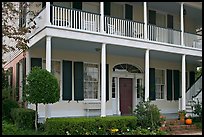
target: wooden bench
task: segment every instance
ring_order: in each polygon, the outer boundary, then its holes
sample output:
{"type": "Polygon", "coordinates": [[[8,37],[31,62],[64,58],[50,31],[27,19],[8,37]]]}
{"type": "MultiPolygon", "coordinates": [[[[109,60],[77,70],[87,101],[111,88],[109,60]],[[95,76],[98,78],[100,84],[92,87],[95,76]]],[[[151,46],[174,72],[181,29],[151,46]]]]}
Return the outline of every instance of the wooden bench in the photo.
{"type": "Polygon", "coordinates": [[[101,103],[99,102],[84,102],[84,109],[86,112],[86,116],[89,117],[89,112],[92,110],[101,110],[101,103]]]}

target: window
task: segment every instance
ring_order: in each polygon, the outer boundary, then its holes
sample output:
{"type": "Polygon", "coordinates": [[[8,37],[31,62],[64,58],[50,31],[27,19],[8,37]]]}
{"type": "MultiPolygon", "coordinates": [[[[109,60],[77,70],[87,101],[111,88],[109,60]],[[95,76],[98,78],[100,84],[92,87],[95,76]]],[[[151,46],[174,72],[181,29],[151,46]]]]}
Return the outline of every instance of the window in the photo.
{"type": "Polygon", "coordinates": [[[128,64],[118,64],[120,65],[116,65],[113,69],[113,71],[120,71],[132,73],[141,73],[141,71],[136,67],[132,65],[128,64]]]}
{"type": "Polygon", "coordinates": [[[19,27],[24,27],[26,22],[26,2],[20,2],[19,9],[20,9],[19,20],[19,27]]]}
{"type": "Polygon", "coordinates": [[[84,98],[87,99],[98,99],[99,95],[98,97],[99,77],[99,68],[98,64],[94,64],[84,63],[84,98]]]}
{"type": "Polygon", "coordinates": [[[112,80],[112,98],[116,98],[116,77],[113,77],[112,80]]]}
{"type": "Polygon", "coordinates": [[[143,92],[142,83],[142,79],[137,79],[137,98],[142,98],[144,93],[143,92]]]}
{"type": "MultiPolygon", "coordinates": [[[[60,82],[61,80],[60,81],[61,77],[61,71],[60,67],[61,69],[60,65],[60,61],[53,61],[52,59],[51,66],[51,72],[57,79],[57,80],[60,87],[60,82]]],[[[46,67],[46,60],[43,60],[43,64],[42,68],[45,69],[46,67]]]]}
{"type": "Polygon", "coordinates": [[[164,99],[164,94],[165,80],[165,72],[166,71],[162,70],[155,69],[155,77],[156,91],[156,99],[164,99]]]}

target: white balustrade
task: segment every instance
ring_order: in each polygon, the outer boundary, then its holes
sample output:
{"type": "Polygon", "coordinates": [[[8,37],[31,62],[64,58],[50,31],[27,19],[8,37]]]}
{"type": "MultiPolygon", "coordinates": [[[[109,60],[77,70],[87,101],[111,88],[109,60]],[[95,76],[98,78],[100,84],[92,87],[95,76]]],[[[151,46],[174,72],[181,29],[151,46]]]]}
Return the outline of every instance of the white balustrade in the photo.
{"type": "Polygon", "coordinates": [[[190,47],[198,48],[202,49],[202,37],[203,36],[189,33],[184,33],[184,42],[185,46],[190,47]]]}

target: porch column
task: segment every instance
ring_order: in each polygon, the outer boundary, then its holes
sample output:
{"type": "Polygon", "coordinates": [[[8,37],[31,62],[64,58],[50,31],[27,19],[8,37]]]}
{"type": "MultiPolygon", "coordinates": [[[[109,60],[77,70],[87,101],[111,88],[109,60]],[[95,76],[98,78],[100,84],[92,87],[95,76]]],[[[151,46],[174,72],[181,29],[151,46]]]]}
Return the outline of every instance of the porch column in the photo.
{"type": "Polygon", "coordinates": [[[149,49],[147,49],[145,53],[145,101],[147,101],[149,97],[149,49]]]}
{"type": "Polygon", "coordinates": [[[101,117],[105,117],[106,115],[106,44],[103,43],[102,45],[101,60],[101,117]]]}
{"type": "Polygon", "coordinates": [[[186,55],[182,55],[182,110],[185,110],[186,108],[186,75],[185,70],[186,72],[186,64],[185,59],[186,55]]]}
{"type": "Polygon", "coordinates": [[[100,15],[101,13],[100,20],[100,32],[103,33],[104,31],[104,2],[100,2],[100,15]]]}
{"type": "Polygon", "coordinates": [[[26,77],[28,75],[31,70],[31,64],[30,53],[28,49],[26,52],[26,77]]]}
{"type": "Polygon", "coordinates": [[[144,2],[144,39],[147,40],[147,2],[144,2]]]}
{"type": "Polygon", "coordinates": [[[184,4],[182,1],[181,6],[181,16],[180,14],[181,20],[181,45],[184,46],[184,18],[183,13],[184,7],[183,9],[184,4]]]}
{"type": "Polygon", "coordinates": [[[50,20],[50,16],[51,18],[50,14],[51,16],[50,11],[50,2],[46,2],[46,15],[45,13],[46,17],[46,25],[51,25],[50,20]]]}
{"type": "MultiPolygon", "coordinates": [[[[51,72],[51,38],[52,37],[48,36],[46,38],[46,70],[50,72],[51,72]]],[[[45,107],[45,118],[49,118],[50,116],[50,110],[49,106],[50,108],[49,104],[46,104],[45,107]]]]}

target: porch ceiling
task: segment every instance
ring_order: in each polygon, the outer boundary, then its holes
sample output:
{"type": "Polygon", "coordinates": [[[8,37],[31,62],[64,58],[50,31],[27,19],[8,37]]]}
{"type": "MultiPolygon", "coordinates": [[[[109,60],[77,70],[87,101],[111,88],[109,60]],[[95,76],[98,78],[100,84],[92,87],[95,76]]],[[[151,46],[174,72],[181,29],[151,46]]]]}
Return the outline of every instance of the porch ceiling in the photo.
{"type": "MultiPolygon", "coordinates": [[[[52,37],[52,41],[51,46],[52,46],[52,50],[74,51],[81,52],[95,53],[100,52],[101,46],[102,45],[101,43],[97,43],[79,40],[67,39],[62,38],[52,37]]],[[[110,55],[122,56],[133,57],[143,58],[144,60],[145,54],[145,50],[143,49],[133,48],[124,46],[107,44],[107,54],[110,55]]],[[[175,54],[166,52],[156,51],[150,50],[150,60],[153,59],[165,61],[169,61],[181,63],[181,58],[182,56],[178,54],[175,54]]],[[[198,65],[198,66],[202,64],[203,63],[198,60],[202,60],[202,57],[188,56],[186,56],[186,62],[192,64],[198,65]]],[[[45,38],[43,38],[30,48],[32,49],[37,48],[41,48],[45,49],[45,38]]]]}

